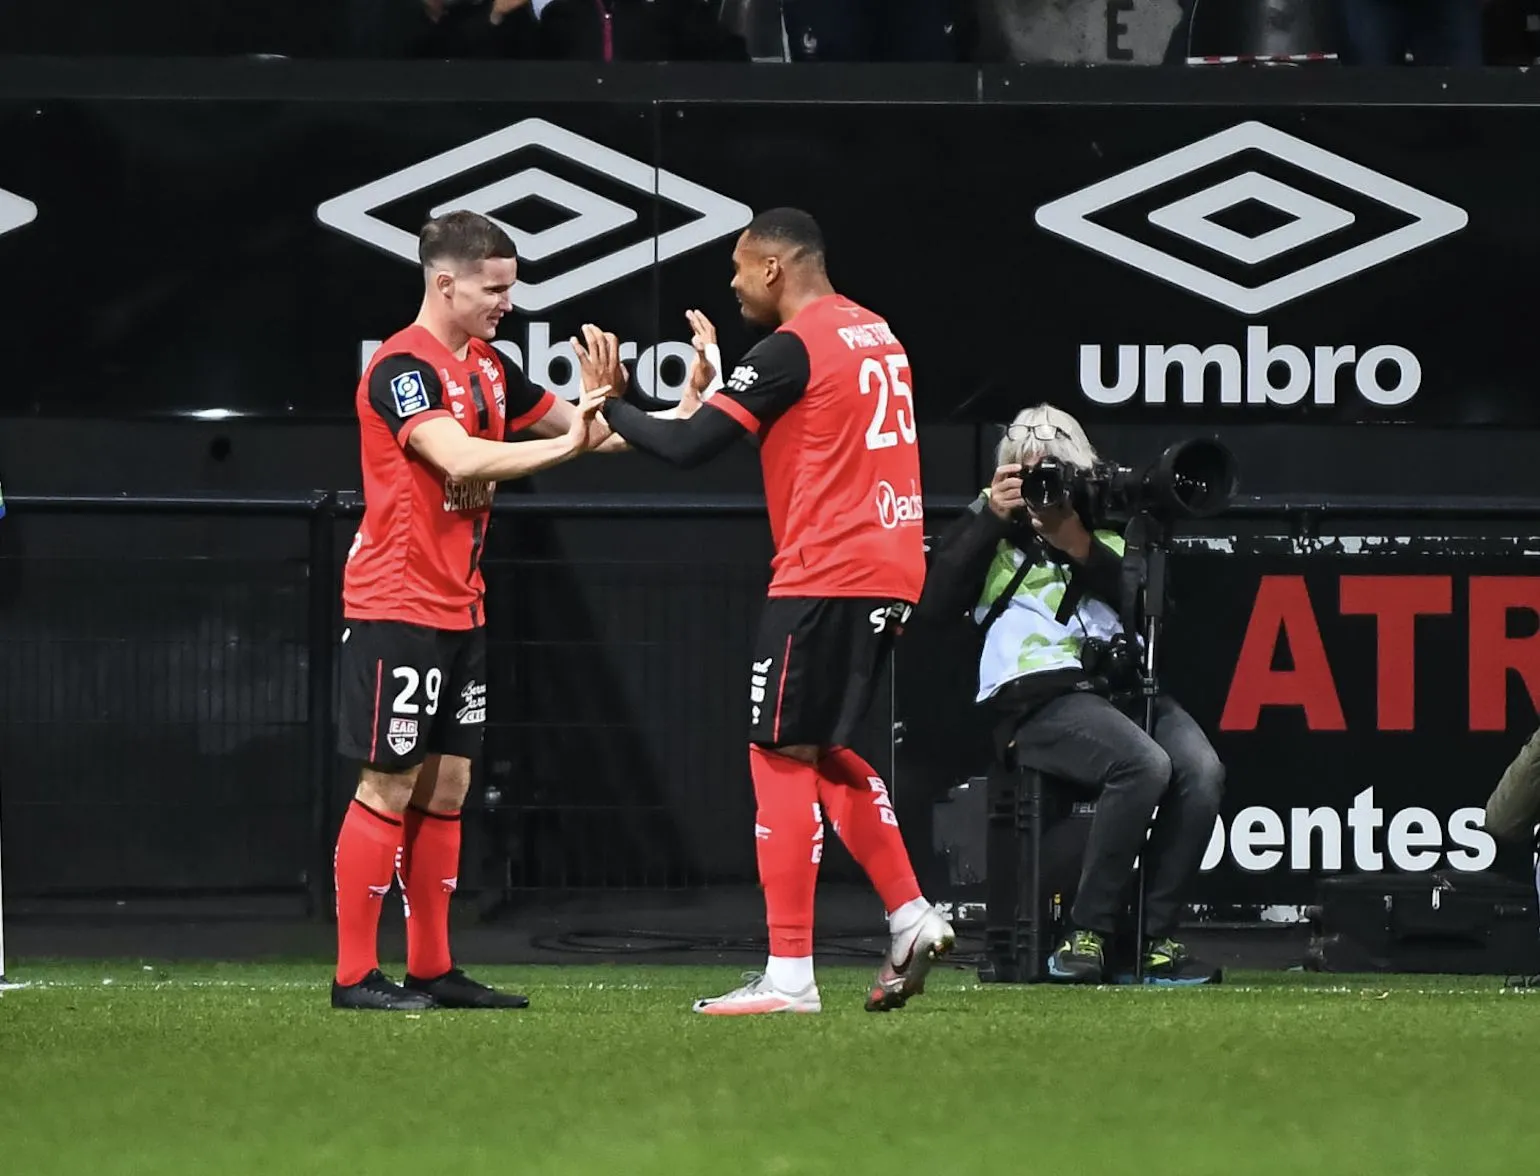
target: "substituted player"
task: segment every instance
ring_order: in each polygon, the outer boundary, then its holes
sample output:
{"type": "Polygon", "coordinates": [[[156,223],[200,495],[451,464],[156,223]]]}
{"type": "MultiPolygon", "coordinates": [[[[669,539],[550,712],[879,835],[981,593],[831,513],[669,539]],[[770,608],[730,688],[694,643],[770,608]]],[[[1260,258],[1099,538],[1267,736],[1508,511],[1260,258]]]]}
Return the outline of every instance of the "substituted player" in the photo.
{"type": "MultiPolygon", "coordinates": [[[[732,287],[749,322],[774,330],[739,362],[722,389],[686,421],[659,421],[628,400],[611,399],[602,411],[609,426],[635,448],[681,466],[698,465],[747,435],[758,439],[776,556],[750,674],[750,764],[757,802],[755,841],[771,942],[766,973],[725,996],[695,1002],[695,1011],[715,1015],[820,1011],[812,957],[814,897],[826,817],[868,875],[888,912],[892,943],[865,1005],[874,1012],[900,1007],[922,989],[931,964],[954,946],[954,930],[922,896],[881,774],[846,744],[866,711],[885,656],[921,594],[925,571],[920,474],[907,356],[884,319],[834,292],[826,273],[822,234],[809,214],[780,208],[755,217],[736,244],[732,287]]],[[[590,381],[621,387],[614,335],[602,337],[601,353],[579,352],[590,381]]]]}
{"type": "Polygon", "coordinates": [[[518,272],[514,243],[502,229],[476,213],[453,212],[426,224],[419,240],[426,290],[416,322],[380,345],[355,394],[360,426],[365,513],[346,561],[343,591],[345,625],[340,656],[340,753],[362,763],[358,787],[340,830],[334,858],[339,951],[331,1004],[348,1009],[519,1008],[528,1000],[477,983],[454,966],[449,945],[449,910],[459,871],[460,813],[483,737],[487,700],[482,576],[479,567],[496,482],[531,475],[593,449],[605,430],[593,422],[604,390],[588,387],[575,406],[533,386],[491,346],[518,272]],[[407,911],[407,973],[403,987],[387,979],[378,967],[376,939],[381,902],[398,878],[407,911]],[[508,441],[526,428],[545,439],[508,441]]]}

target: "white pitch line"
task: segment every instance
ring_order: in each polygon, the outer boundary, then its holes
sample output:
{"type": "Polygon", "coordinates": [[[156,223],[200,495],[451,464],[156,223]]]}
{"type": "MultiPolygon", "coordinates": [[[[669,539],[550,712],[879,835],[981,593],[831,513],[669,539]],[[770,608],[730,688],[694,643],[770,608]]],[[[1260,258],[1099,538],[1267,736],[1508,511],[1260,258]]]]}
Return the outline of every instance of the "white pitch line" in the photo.
{"type": "MultiPolygon", "coordinates": [[[[111,988],[141,992],[155,992],[179,989],[208,989],[251,992],[328,991],[329,980],[258,982],[207,979],[123,980],[107,976],[99,981],[69,980],[41,980],[7,985],[2,991],[73,992],[111,988]]],[[[1540,989],[1483,988],[1359,988],[1336,985],[1326,986],[1236,985],[1194,986],[1209,993],[1276,994],[1288,998],[1299,996],[1328,996],[1388,999],[1397,996],[1540,996],[1540,989]]],[[[678,992],[693,989],[693,985],[604,982],[576,983],[553,983],[535,980],[526,984],[533,991],[590,992],[678,992]]],[[[1043,985],[973,984],[950,990],[972,994],[990,994],[999,998],[1019,997],[1030,990],[1055,991],[1059,986],[1043,985]]],[[[1094,988],[1099,992],[1132,992],[1144,994],[1171,994],[1184,989],[1157,986],[1103,985],[1094,988]]]]}

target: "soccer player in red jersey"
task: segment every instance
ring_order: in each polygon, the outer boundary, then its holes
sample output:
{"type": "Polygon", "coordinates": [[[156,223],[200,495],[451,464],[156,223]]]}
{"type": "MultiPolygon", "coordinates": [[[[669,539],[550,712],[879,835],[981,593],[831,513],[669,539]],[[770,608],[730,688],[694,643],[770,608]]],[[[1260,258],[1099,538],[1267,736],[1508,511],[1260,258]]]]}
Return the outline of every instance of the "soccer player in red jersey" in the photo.
{"type": "MultiPolygon", "coordinates": [[[[897,1008],[922,990],[931,964],[955,945],[954,930],[922,896],[881,774],[845,744],[868,708],[880,667],[921,593],[925,572],[920,475],[909,365],[903,348],[883,318],[834,292],[826,272],[822,233],[808,213],[780,208],[755,217],[735,245],[733,289],[749,322],[774,330],[745,355],[716,395],[686,421],[660,421],[625,399],[610,399],[602,412],[609,427],[635,448],[681,466],[698,465],[747,435],[759,440],[769,516],[776,552],[750,674],[750,767],[756,795],[756,847],[771,942],[767,970],[741,989],[695,1003],[696,1011],[713,1015],[820,1011],[812,958],[814,896],[826,817],[871,879],[888,913],[892,943],[865,1005],[872,1012],[897,1008]]],[[[602,357],[580,351],[591,380],[621,386],[613,336],[604,336],[602,357]]]]}
{"type": "Polygon", "coordinates": [[[605,432],[594,420],[604,391],[589,384],[575,406],[533,386],[491,346],[518,272],[514,243],[502,229],[480,215],[458,211],[428,222],[419,240],[427,290],[416,321],[381,344],[357,388],[365,512],[344,567],[344,629],[340,657],[339,751],[364,765],[335,847],[338,958],[331,1004],[348,1009],[519,1008],[528,1000],[481,985],[454,966],[449,947],[449,909],[459,870],[460,811],[469,787],[472,761],[481,749],[487,702],[482,576],[479,567],[496,482],[532,475],[595,448],[605,432]],[[404,986],[388,980],[378,966],[376,939],[381,902],[396,878],[407,910],[407,973],[404,986]],[[512,441],[524,429],[544,439],[512,441]]]}

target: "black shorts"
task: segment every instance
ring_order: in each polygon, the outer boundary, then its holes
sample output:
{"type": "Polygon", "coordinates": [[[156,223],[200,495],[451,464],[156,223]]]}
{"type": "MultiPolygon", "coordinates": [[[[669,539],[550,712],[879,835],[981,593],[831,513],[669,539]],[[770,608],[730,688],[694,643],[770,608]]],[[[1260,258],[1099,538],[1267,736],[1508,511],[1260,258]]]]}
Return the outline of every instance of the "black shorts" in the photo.
{"type": "Polygon", "coordinates": [[[808,745],[824,748],[846,745],[868,710],[877,680],[894,641],[913,609],[908,603],[886,599],[772,597],[767,600],[761,619],[750,676],[750,742],[765,747],[808,745]]]}
{"type": "Polygon", "coordinates": [[[486,646],[484,629],[443,630],[403,622],[346,620],[339,655],[339,753],[385,771],[403,771],[421,763],[430,753],[476,758],[481,750],[486,714],[486,646]]]}

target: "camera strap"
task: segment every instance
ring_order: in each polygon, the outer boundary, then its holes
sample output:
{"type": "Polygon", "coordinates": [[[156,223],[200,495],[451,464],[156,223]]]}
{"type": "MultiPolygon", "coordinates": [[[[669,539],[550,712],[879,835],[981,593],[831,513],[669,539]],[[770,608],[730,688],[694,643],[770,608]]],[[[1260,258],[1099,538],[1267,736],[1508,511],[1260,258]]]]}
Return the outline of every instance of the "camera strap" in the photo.
{"type": "Polygon", "coordinates": [[[1077,568],[1071,570],[1065,592],[1055,616],[1055,622],[1061,626],[1066,626],[1078,607],[1084,595],[1084,587],[1077,568]]]}
{"type": "Polygon", "coordinates": [[[1022,559],[1015,572],[1000,595],[993,601],[988,612],[979,627],[979,636],[981,640],[995,622],[1008,606],[1017,589],[1028,573],[1033,565],[1033,561],[1024,553],[1022,559]]]}

